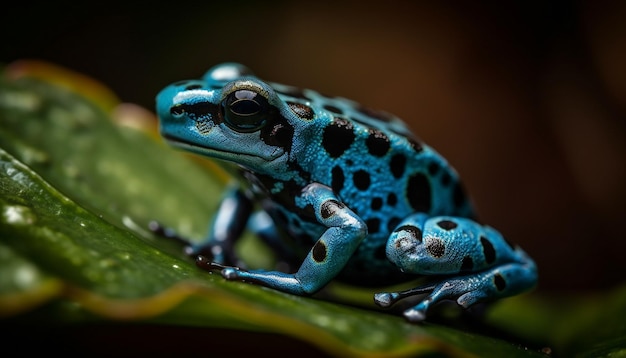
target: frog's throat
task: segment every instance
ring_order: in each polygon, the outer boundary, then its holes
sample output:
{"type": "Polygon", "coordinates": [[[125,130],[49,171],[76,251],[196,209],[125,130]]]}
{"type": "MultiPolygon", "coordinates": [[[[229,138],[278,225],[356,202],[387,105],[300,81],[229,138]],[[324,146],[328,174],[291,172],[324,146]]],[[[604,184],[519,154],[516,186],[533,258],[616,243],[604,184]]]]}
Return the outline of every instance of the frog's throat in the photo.
{"type": "Polygon", "coordinates": [[[272,152],[270,156],[263,156],[256,153],[236,152],[221,148],[212,148],[205,145],[200,145],[189,142],[173,136],[163,135],[169,145],[184,150],[208,157],[220,159],[237,163],[241,163],[242,162],[241,158],[251,158],[269,163],[278,159],[285,154],[285,150],[278,148],[272,152]]]}

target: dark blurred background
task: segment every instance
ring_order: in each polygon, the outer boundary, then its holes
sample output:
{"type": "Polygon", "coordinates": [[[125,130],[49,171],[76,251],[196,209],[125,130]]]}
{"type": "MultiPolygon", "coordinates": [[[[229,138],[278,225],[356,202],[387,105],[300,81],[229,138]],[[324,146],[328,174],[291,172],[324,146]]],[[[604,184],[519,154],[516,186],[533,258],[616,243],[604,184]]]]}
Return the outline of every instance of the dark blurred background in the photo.
{"type": "Polygon", "coordinates": [[[169,82],[201,76],[208,68],[222,61],[239,61],[249,66],[262,78],[351,98],[368,106],[392,112],[407,121],[416,134],[443,154],[461,174],[478,208],[481,219],[503,232],[509,239],[522,245],[539,263],[542,292],[609,288],[625,281],[626,263],[626,186],[624,162],[626,150],[626,1],[596,1],[460,2],[358,1],[338,2],[240,1],[205,1],[198,5],[181,1],[155,2],[148,6],[110,2],[73,3],[53,2],[20,2],[5,6],[0,15],[1,42],[0,61],[6,64],[18,59],[42,59],[84,73],[108,85],[124,102],[133,102],[152,110],[156,93],[169,82]]]}

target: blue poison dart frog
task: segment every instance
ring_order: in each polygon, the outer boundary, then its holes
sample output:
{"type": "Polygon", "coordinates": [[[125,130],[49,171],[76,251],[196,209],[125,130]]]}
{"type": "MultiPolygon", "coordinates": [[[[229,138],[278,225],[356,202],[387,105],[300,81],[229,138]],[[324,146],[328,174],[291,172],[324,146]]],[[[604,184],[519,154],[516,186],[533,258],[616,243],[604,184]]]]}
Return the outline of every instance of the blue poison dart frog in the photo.
{"type": "Polygon", "coordinates": [[[402,121],[389,113],[373,110],[343,98],[325,96],[315,91],[262,81],[241,64],[226,63],[211,68],[201,79],[177,82],[163,89],[156,98],[161,134],[174,147],[217,159],[238,178],[238,186],[229,191],[222,200],[205,242],[187,246],[187,252],[198,260],[199,267],[220,271],[224,279],[249,282],[297,295],[312,295],[334,279],[354,285],[374,287],[387,286],[429,275],[434,283],[398,292],[379,292],[373,296],[377,306],[388,307],[407,296],[421,295],[425,298],[403,312],[408,321],[418,322],[424,320],[430,307],[441,300],[452,299],[465,309],[478,302],[515,295],[532,288],[537,280],[536,264],[521,248],[508,242],[498,231],[475,221],[472,206],[454,169],[434,150],[416,138],[402,121]],[[234,253],[234,245],[246,227],[254,232],[275,251],[282,261],[293,264],[293,272],[246,270],[234,253]]]}

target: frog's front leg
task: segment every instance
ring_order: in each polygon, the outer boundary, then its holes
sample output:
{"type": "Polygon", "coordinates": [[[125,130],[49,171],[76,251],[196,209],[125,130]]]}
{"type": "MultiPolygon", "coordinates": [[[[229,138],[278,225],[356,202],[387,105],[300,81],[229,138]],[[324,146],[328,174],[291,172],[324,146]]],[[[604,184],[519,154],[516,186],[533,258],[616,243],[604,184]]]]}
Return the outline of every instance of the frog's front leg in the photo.
{"type": "Polygon", "coordinates": [[[518,247],[513,247],[493,228],[481,225],[469,219],[443,216],[430,218],[424,214],[415,214],[403,221],[390,236],[386,248],[387,258],[405,272],[423,275],[446,275],[450,277],[435,284],[416,288],[400,292],[384,292],[376,294],[374,299],[379,306],[386,307],[405,297],[420,294],[429,293],[420,303],[404,312],[405,317],[411,321],[423,321],[430,306],[444,299],[455,299],[459,305],[466,308],[478,302],[515,295],[533,287],[537,280],[537,271],[534,262],[518,247]]]}
{"type": "Polygon", "coordinates": [[[252,282],[258,284],[285,292],[301,295],[314,293],[323,287],[337,275],[343,268],[367,234],[366,224],[351,210],[338,200],[330,188],[317,183],[313,183],[304,188],[300,197],[305,203],[311,207],[318,222],[327,227],[325,231],[312,248],[296,273],[286,273],[275,271],[245,271],[232,267],[224,268],[221,273],[226,279],[252,282]]]}

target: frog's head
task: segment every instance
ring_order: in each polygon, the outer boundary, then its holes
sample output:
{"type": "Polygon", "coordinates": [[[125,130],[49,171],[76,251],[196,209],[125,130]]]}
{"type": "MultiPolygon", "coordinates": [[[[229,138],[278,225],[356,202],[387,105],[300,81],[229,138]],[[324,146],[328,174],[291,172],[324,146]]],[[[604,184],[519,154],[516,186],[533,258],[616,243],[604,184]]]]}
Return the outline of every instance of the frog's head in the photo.
{"type": "Polygon", "coordinates": [[[276,173],[276,169],[286,170],[286,162],[290,154],[295,130],[290,117],[294,115],[269,85],[252,76],[248,69],[238,64],[224,64],[215,67],[208,72],[202,80],[194,80],[174,83],[161,91],[157,97],[157,110],[160,121],[160,130],[163,137],[171,144],[177,147],[201,154],[234,162],[259,172],[271,172],[276,173]]]}

